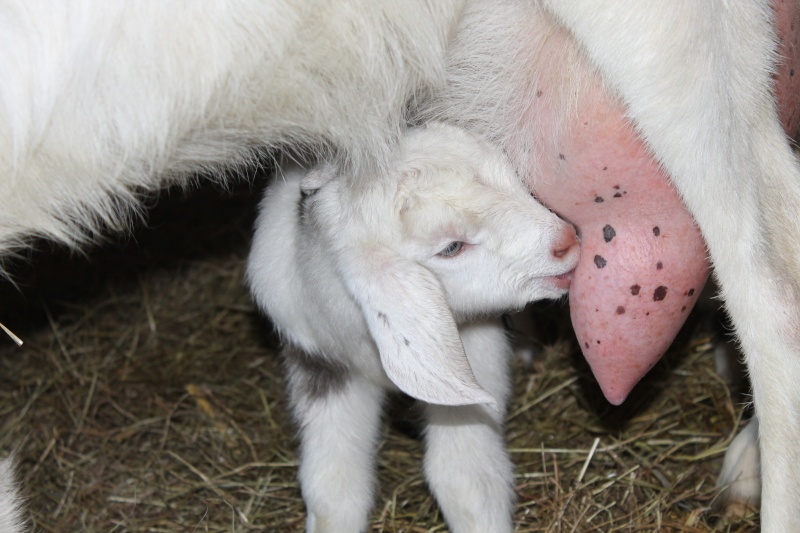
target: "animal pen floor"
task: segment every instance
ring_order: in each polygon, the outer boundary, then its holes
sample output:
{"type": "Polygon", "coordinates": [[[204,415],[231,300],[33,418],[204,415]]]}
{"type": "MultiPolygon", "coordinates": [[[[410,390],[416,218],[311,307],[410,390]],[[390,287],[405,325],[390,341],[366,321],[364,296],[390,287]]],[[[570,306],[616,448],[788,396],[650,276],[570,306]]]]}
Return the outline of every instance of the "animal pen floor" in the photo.
{"type": "MultiPolygon", "coordinates": [[[[186,197],[176,190],[162,197],[148,219],[148,229],[88,251],[88,258],[63,252],[34,254],[32,265],[14,269],[21,292],[4,282],[0,288],[0,320],[26,341],[22,349],[0,337],[0,456],[15,451],[33,530],[49,532],[303,531],[304,510],[296,480],[295,430],[288,415],[275,339],[268,324],[255,311],[242,281],[257,193],[244,186],[226,194],[209,188],[186,197]]],[[[518,363],[506,437],[516,466],[516,531],[753,531],[759,525],[756,517],[725,523],[713,514],[714,480],[726,446],[740,421],[746,396],[731,390],[714,374],[709,332],[695,327],[619,409],[607,405],[576,348],[563,305],[540,305],[541,347],[531,370],[518,363]]],[[[447,530],[421,474],[421,444],[414,426],[415,412],[408,402],[397,402],[382,435],[378,493],[372,518],[373,532],[422,532],[447,530]]]]}

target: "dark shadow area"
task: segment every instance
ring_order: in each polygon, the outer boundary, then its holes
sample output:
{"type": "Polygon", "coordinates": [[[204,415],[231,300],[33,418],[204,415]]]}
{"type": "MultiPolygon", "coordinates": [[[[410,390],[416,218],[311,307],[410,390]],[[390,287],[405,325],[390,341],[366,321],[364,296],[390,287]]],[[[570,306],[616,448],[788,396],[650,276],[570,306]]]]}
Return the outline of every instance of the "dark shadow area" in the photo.
{"type": "Polygon", "coordinates": [[[8,271],[13,282],[0,281],[0,321],[21,337],[48,325],[47,311],[54,319],[64,310],[79,306],[110,286],[117,287],[121,293],[139,284],[143,274],[161,270],[176,269],[195,261],[209,261],[233,253],[245,253],[249,246],[256,208],[267,179],[265,175],[260,175],[251,183],[239,181],[226,190],[212,184],[188,191],[177,187],[163,191],[147,212],[145,220],[135,226],[130,234],[106,234],[100,244],[76,251],[44,240],[34,240],[26,260],[19,259],[12,262],[8,271]]]}

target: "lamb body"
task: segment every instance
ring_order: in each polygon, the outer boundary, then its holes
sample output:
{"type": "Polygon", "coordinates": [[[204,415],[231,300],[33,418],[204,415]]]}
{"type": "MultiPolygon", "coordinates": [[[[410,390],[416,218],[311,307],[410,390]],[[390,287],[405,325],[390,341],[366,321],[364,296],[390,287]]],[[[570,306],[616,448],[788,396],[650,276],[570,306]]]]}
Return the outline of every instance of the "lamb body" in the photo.
{"type": "Polygon", "coordinates": [[[454,532],[510,531],[513,498],[511,465],[503,446],[502,422],[509,389],[509,343],[496,315],[536,299],[561,297],[579,255],[574,230],[525,193],[524,185],[500,150],[458,128],[433,123],[402,138],[388,174],[355,189],[329,165],[306,174],[294,169],[270,188],[263,201],[248,267],[248,280],[258,304],[266,311],[285,340],[290,398],[301,432],[300,481],[308,509],[308,531],[365,531],[374,485],[374,457],[384,393],[397,388],[426,403],[426,476],[454,532]]]}

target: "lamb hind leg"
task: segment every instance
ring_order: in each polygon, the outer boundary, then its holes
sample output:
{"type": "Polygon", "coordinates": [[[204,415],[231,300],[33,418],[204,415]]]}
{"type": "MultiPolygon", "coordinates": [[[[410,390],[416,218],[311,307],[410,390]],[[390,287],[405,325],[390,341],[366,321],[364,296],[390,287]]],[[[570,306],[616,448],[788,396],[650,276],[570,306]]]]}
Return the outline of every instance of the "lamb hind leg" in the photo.
{"type": "Polygon", "coordinates": [[[800,228],[795,214],[800,203],[800,171],[780,126],[770,88],[774,42],[770,6],[768,2],[684,3],[679,6],[667,1],[635,2],[587,0],[571,2],[546,1],[549,10],[570,29],[609,85],[619,93],[639,131],[668,173],[705,237],[727,307],[745,352],[760,424],[763,484],[762,527],[767,532],[792,531],[800,521],[800,395],[800,341],[798,334],[800,299],[800,228]]]}
{"type": "Polygon", "coordinates": [[[373,504],[375,481],[375,458],[384,393],[382,388],[360,377],[348,375],[345,368],[290,348],[285,353],[288,370],[289,396],[300,430],[300,454],[299,479],[307,513],[306,532],[313,533],[367,532],[369,512],[373,504]]]}
{"type": "Polygon", "coordinates": [[[510,344],[503,329],[497,323],[472,325],[462,329],[462,340],[476,378],[481,385],[496,398],[501,412],[493,411],[485,405],[449,406],[426,404],[425,414],[427,419],[425,465],[426,477],[453,533],[510,533],[512,529],[512,516],[514,499],[512,464],[507,455],[502,428],[506,400],[510,391],[508,366],[511,356],[510,344]]]}

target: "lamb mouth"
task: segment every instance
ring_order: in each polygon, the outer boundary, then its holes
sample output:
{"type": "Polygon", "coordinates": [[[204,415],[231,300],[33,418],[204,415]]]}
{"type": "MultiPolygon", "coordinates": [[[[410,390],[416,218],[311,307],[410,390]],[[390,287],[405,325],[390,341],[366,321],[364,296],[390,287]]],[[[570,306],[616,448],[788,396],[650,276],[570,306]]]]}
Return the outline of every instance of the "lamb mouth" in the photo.
{"type": "Polygon", "coordinates": [[[548,278],[557,287],[561,289],[569,289],[572,280],[574,276],[574,269],[571,270],[560,275],[552,276],[548,278]]]}

